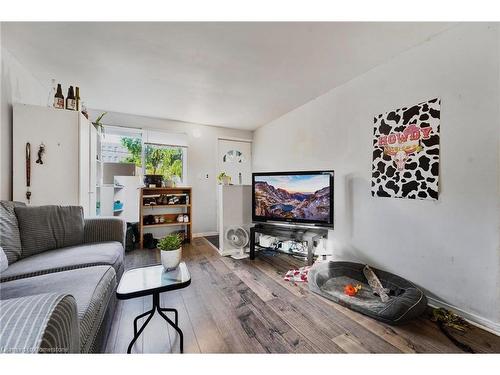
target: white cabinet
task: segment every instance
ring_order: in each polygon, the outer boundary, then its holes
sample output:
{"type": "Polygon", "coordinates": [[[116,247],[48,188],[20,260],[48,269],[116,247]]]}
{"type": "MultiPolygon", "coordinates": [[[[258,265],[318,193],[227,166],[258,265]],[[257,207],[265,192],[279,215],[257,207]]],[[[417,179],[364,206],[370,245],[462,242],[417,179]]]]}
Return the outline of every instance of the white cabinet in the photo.
{"type": "Polygon", "coordinates": [[[98,162],[98,141],[99,135],[95,127],[90,124],[89,129],[90,129],[89,136],[90,134],[89,145],[89,208],[89,216],[97,216],[97,206],[98,196],[97,187],[99,184],[97,177],[98,177],[98,162]]]}
{"type": "Polygon", "coordinates": [[[118,200],[123,203],[123,211],[114,214],[127,222],[139,222],[139,203],[140,189],[143,185],[140,176],[115,176],[115,184],[120,187],[114,191],[114,201],[118,200]]]}
{"type": "Polygon", "coordinates": [[[218,212],[219,252],[222,256],[232,255],[240,251],[227,243],[225,239],[225,233],[228,228],[240,226],[249,227],[252,222],[252,185],[218,185],[218,212]]]}
{"type": "Polygon", "coordinates": [[[121,218],[127,222],[139,222],[139,199],[140,189],[143,185],[140,176],[114,176],[113,180],[115,184],[105,184],[100,187],[101,216],[116,216],[121,218]],[[115,201],[120,201],[124,206],[120,209],[115,209],[114,204],[115,201]]]}
{"type": "Polygon", "coordinates": [[[81,205],[84,209],[85,216],[95,216],[96,212],[95,206],[96,184],[95,178],[97,143],[97,134],[91,123],[82,115],[78,112],[23,104],[15,104],[13,110],[13,199],[28,203],[26,196],[26,145],[29,141],[31,148],[31,205],[38,205],[54,204],[59,205],[81,205]],[[45,144],[45,152],[42,157],[43,164],[36,163],[38,151],[41,144],[45,144]]]}

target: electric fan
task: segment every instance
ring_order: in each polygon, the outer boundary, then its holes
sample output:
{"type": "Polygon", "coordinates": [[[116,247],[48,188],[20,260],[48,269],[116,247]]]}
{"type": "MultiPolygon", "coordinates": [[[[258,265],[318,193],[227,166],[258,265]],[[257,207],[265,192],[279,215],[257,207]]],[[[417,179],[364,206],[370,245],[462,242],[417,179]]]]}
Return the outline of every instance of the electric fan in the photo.
{"type": "Polygon", "coordinates": [[[248,257],[248,254],[245,253],[245,248],[248,244],[249,240],[249,235],[247,231],[242,227],[229,227],[225,233],[225,238],[229,243],[231,245],[237,249],[239,249],[239,253],[230,256],[234,259],[243,259],[248,257]]]}

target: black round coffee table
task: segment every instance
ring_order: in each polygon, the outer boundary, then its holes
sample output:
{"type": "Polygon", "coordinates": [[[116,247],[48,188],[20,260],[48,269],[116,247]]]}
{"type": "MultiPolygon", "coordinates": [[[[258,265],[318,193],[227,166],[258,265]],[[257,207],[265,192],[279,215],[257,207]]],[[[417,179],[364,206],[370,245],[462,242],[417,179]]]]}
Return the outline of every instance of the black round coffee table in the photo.
{"type": "Polygon", "coordinates": [[[160,293],[184,288],[190,285],[191,281],[190,274],[185,263],[182,261],[176,269],[166,272],[162,265],[156,265],[136,268],[128,270],[123,274],[116,292],[117,298],[123,300],[152,295],[153,301],[152,309],[144,313],[137,316],[134,320],[134,336],[127,349],[127,353],[130,353],[134,343],[141,334],[153,316],[155,311],[171,325],[178,333],[180,337],[180,352],[183,353],[183,335],[182,331],[178,325],[178,310],[171,308],[162,308],[160,305],[160,293]],[[138,331],[137,329],[137,321],[146,316],[148,317],[138,331]],[[175,312],[175,324],[167,315],[163,312],[175,312]]]}

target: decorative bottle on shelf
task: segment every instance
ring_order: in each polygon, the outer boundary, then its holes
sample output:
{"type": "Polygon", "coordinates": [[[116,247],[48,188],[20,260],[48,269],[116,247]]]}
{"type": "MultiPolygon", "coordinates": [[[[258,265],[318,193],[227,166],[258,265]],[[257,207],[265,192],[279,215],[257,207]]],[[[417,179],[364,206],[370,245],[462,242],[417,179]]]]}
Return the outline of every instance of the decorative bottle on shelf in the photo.
{"type": "Polygon", "coordinates": [[[70,86],[68,90],[68,92],[66,100],[66,109],[69,110],[75,110],[76,108],[76,102],[74,94],[73,86],[70,86]]]}
{"type": "Polygon", "coordinates": [[[53,104],[54,108],[60,109],[64,109],[65,104],[64,103],[64,97],[62,93],[62,91],[61,84],[59,84],[58,83],[56,92],[54,96],[54,100],[53,104]]]}
{"type": "Polygon", "coordinates": [[[51,108],[54,107],[55,107],[55,103],[56,87],[56,80],[52,78],[51,83],[50,90],[48,96],[47,103],[47,107],[51,108]]]}
{"type": "Polygon", "coordinates": [[[77,111],[80,111],[81,103],[80,98],[80,94],[79,87],[75,87],[75,106],[77,111]]]}

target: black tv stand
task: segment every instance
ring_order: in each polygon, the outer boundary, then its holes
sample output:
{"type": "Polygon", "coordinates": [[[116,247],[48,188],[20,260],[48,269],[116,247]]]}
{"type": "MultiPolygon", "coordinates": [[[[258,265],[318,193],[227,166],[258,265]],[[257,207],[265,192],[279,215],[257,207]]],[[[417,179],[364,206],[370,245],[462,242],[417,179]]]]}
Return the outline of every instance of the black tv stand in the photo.
{"type": "MultiPolygon", "coordinates": [[[[255,248],[256,244],[255,239],[257,233],[267,235],[279,237],[285,237],[290,240],[303,241],[307,241],[308,246],[307,257],[307,265],[313,265],[313,243],[321,238],[327,238],[328,229],[322,228],[308,227],[292,226],[268,224],[269,223],[263,224],[259,223],[250,228],[250,259],[254,260],[256,255],[255,248]]],[[[283,253],[289,254],[287,251],[283,253]]]]}

